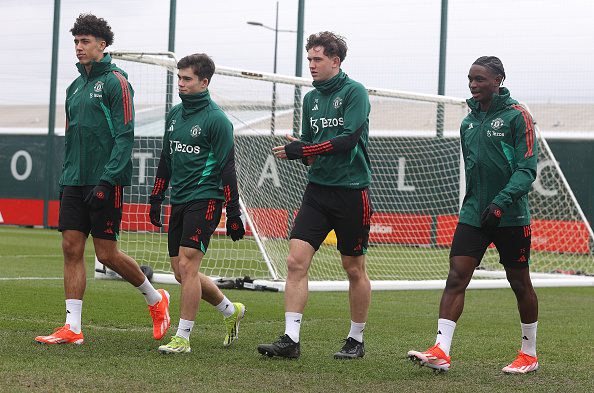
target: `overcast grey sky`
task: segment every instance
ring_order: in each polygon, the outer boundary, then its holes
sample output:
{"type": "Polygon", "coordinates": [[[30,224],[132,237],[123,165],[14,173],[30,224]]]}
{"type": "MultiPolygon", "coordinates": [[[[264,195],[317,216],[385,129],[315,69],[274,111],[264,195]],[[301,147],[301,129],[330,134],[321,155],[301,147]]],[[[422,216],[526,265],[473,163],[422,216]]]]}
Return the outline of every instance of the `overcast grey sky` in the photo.
{"type": "MultiPolygon", "coordinates": [[[[466,75],[470,64],[480,55],[497,55],[503,60],[508,77],[506,83],[516,98],[528,102],[594,102],[592,65],[594,60],[594,0],[449,0],[446,95],[467,97],[466,75]]],[[[343,68],[350,76],[368,86],[432,93],[437,93],[440,17],[441,0],[305,1],[305,34],[329,29],[346,37],[349,49],[343,68]]],[[[220,65],[271,72],[273,67],[274,32],[245,24],[251,19],[274,27],[275,0],[221,1],[177,0],[176,53],[181,56],[197,52],[207,52],[220,65]]],[[[2,57],[0,64],[0,105],[46,104],[49,96],[53,0],[0,0],[0,46],[2,57]]],[[[65,87],[77,76],[72,39],[69,29],[80,12],[91,12],[108,20],[116,34],[113,49],[128,49],[152,51],[166,50],[168,37],[169,0],[101,0],[61,0],[58,102],[63,100],[65,87]]],[[[295,33],[280,33],[279,38],[278,73],[295,74],[295,33]]],[[[296,29],[298,0],[280,0],[279,28],[296,29]]],[[[304,76],[309,76],[305,59],[302,59],[304,76]]]]}

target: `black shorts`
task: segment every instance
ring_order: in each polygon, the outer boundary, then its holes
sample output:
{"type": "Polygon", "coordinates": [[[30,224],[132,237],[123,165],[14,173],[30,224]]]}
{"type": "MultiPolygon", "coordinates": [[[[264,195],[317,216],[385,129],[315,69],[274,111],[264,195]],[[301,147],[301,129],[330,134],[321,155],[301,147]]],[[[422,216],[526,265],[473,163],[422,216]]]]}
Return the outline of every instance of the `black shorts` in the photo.
{"type": "Polygon", "coordinates": [[[305,191],[300,209],[296,217],[290,238],[306,241],[317,251],[330,231],[334,228],[337,238],[337,248],[343,256],[359,256],[367,253],[370,225],[370,219],[373,212],[370,201],[368,189],[350,189],[324,186],[309,183],[305,191]]]}
{"type": "Polygon", "coordinates": [[[458,223],[454,236],[450,253],[450,258],[456,256],[469,256],[477,259],[479,265],[487,249],[492,242],[499,252],[500,259],[500,263],[506,267],[527,267],[530,262],[531,236],[531,226],[519,226],[488,228],[490,229],[476,227],[462,223],[458,223]]]}
{"type": "Polygon", "coordinates": [[[90,211],[84,201],[88,194],[93,190],[94,186],[65,186],[60,203],[59,216],[59,224],[58,228],[60,232],[67,230],[76,230],[82,232],[87,236],[91,233],[94,238],[118,241],[119,233],[122,216],[123,196],[123,186],[114,186],[110,193],[107,205],[103,208],[97,211],[90,211]]]}
{"type": "Polygon", "coordinates": [[[217,227],[221,218],[223,201],[215,199],[206,200],[192,201],[187,203],[172,206],[168,230],[168,248],[170,257],[175,257],[179,255],[179,247],[182,246],[197,249],[206,254],[210,239],[217,227]]]}

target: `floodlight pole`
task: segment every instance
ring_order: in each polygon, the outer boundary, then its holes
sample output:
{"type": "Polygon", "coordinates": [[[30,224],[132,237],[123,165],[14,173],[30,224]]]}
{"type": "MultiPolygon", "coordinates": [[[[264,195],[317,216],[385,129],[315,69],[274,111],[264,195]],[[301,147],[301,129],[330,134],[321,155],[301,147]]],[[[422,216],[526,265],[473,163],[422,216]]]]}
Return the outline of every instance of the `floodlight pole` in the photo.
{"type": "MultiPolygon", "coordinates": [[[[264,28],[275,32],[274,50],[273,73],[276,74],[277,72],[277,63],[278,41],[278,32],[290,32],[295,33],[295,30],[281,29],[278,28],[279,10],[279,3],[277,0],[276,5],[276,20],[274,28],[267,26],[260,22],[252,21],[246,22],[247,24],[264,28]]],[[[273,82],[272,94],[271,113],[271,135],[274,135],[276,126],[275,123],[276,103],[277,99],[276,86],[276,82],[273,82]]]]}

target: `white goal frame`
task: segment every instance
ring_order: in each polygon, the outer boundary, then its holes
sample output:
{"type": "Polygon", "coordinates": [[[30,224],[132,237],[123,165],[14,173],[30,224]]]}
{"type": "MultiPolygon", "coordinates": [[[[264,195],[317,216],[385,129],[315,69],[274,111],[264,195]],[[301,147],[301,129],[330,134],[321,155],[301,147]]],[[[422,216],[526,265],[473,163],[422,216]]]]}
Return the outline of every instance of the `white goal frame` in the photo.
{"type": "MultiPolygon", "coordinates": [[[[311,87],[311,79],[227,67],[217,66],[215,74],[257,80],[304,87],[311,87]]],[[[174,53],[164,52],[112,51],[111,55],[114,60],[124,60],[161,66],[172,72],[176,71],[177,60],[174,53]]],[[[466,100],[459,98],[377,88],[368,88],[369,96],[388,97],[454,105],[459,105],[466,108],[466,100]]],[[[563,274],[545,273],[531,273],[534,287],[588,286],[594,286],[594,276],[575,276],[563,274]]],[[[445,287],[445,278],[438,280],[372,280],[372,290],[405,290],[428,289],[441,289],[445,287]]],[[[476,270],[474,276],[482,278],[471,282],[468,288],[497,288],[510,287],[503,272],[476,270]]],[[[269,257],[258,233],[254,230],[254,237],[270,273],[270,280],[257,280],[253,283],[284,290],[285,283],[280,277],[269,257]]],[[[553,159],[553,164],[559,176],[566,191],[569,195],[589,233],[590,239],[594,239],[594,234],[590,225],[557,162],[553,159]]],[[[316,291],[343,291],[348,290],[348,281],[309,280],[309,289],[316,291]]],[[[117,278],[117,274],[106,269],[96,260],[96,267],[95,278],[99,279],[108,278],[117,278]]],[[[152,281],[164,283],[177,283],[172,274],[155,274],[152,281]]],[[[535,130],[538,138],[550,156],[554,157],[548,145],[544,139],[537,124],[535,130]]],[[[250,227],[254,228],[246,208],[241,201],[242,214],[250,227]]],[[[463,196],[464,170],[460,170],[460,192],[460,204],[463,196]]],[[[460,155],[460,169],[464,165],[460,155]]]]}

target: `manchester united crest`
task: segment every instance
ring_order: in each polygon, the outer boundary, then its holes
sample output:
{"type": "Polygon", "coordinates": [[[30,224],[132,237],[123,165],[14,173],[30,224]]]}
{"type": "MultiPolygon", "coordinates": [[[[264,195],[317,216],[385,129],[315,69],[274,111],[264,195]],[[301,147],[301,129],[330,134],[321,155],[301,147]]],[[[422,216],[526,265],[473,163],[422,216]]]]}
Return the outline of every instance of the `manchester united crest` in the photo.
{"type": "Polygon", "coordinates": [[[97,81],[95,85],[94,86],[94,91],[95,93],[99,93],[102,92],[103,87],[104,83],[103,81],[97,81]]]}
{"type": "Polygon", "coordinates": [[[191,129],[190,133],[192,137],[196,137],[201,134],[201,129],[199,125],[194,125],[191,129]]]}
{"type": "Polygon", "coordinates": [[[499,118],[497,118],[493,120],[492,119],[491,126],[494,130],[497,130],[501,128],[504,124],[504,123],[503,119],[499,118]]]}
{"type": "Polygon", "coordinates": [[[333,102],[333,106],[335,109],[339,108],[342,104],[343,101],[342,98],[338,97],[336,97],[333,102]]]}

